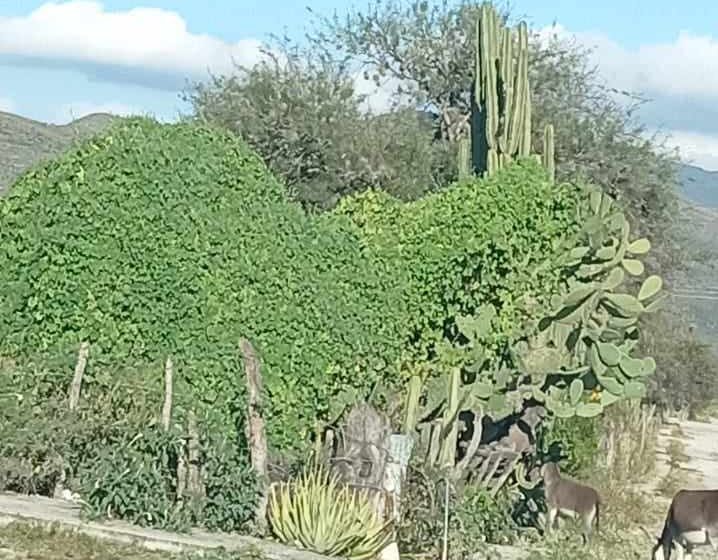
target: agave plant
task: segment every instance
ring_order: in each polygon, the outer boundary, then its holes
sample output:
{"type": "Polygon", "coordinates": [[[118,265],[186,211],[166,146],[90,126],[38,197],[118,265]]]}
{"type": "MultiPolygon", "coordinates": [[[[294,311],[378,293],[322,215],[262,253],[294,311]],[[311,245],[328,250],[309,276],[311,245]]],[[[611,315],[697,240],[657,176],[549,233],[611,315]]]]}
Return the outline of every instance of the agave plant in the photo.
{"type": "Polygon", "coordinates": [[[271,528],[277,538],[287,544],[326,555],[356,560],[368,560],[377,556],[392,540],[391,522],[384,522],[374,508],[365,492],[350,488],[341,484],[335,475],[330,475],[323,467],[316,467],[307,471],[295,480],[275,485],[271,487],[268,514],[271,528]]]}

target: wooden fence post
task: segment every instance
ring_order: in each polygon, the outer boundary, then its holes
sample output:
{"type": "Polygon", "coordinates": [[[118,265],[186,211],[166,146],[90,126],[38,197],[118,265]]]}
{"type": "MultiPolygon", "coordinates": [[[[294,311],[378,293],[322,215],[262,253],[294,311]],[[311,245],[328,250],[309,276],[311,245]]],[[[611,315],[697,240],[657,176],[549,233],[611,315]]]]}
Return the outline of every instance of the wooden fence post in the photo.
{"type": "Polygon", "coordinates": [[[171,419],[171,415],[173,395],[173,363],[170,355],[166,360],[164,372],[165,386],[165,393],[161,419],[162,425],[165,431],[169,431],[171,419]]]}
{"type": "MultiPolygon", "coordinates": [[[[83,378],[86,367],[89,354],[89,342],[83,341],[80,345],[72,382],[71,383],[68,394],[68,407],[70,411],[76,410],[79,404],[83,378]]],[[[55,482],[53,493],[53,497],[57,499],[65,497],[65,489],[66,475],[64,465],[64,459],[60,455],[59,460],[63,465],[58,478],[55,482]]]]}
{"type": "Polygon", "coordinates": [[[244,366],[248,393],[246,434],[249,446],[251,463],[259,484],[258,491],[258,499],[255,514],[255,519],[259,533],[264,533],[267,528],[268,488],[268,474],[267,463],[268,449],[264,421],[261,410],[262,390],[263,386],[260,368],[260,363],[255,350],[249,340],[242,338],[239,344],[244,366]]]}
{"type": "Polygon", "coordinates": [[[71,385],[69,393],[69,408],[72,412],[78,407],[80,397],[82,382],[89,354],[89,342],[83,341],[80,346],[77,360],[74,372],[74,376],[71,385]]]}

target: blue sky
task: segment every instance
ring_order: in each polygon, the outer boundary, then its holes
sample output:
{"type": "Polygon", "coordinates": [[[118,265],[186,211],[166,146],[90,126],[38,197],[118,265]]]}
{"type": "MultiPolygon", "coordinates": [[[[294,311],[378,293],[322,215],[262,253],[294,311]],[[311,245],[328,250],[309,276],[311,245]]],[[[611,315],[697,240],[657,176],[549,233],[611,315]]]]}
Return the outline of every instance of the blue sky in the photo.
{"type": "MultiPolygon", "coordinates": [[[[256,59],[257,44],[273,32],[286,31],[299,38],[309,20],[305,6],[325,14],[365,5],[367,0],[178,0],[82,0],[45,2],[41,0],[1,0],[0,5],[0,108],[43,121],[61,123],[99,109],[119,113],[146,112],[168,119],[185,108],[177,96],[186,78],[203,79],[208,66],[219,72],[226,68],[231,54],[248,63],[256,59]]],[[[533,28],[541,29],[557,21],[560,31],[596,48],[595,59],[611,85],[641,90],[656,101],[641,114],[649,128],[661,127],[672,135],[672,140],[692,160],[708,168],[718,169],[718,1],[691,0],[690,4],[655,0],[580,2],[576,0],[510,0],[513,13],[525,15],[533,28]]]]}

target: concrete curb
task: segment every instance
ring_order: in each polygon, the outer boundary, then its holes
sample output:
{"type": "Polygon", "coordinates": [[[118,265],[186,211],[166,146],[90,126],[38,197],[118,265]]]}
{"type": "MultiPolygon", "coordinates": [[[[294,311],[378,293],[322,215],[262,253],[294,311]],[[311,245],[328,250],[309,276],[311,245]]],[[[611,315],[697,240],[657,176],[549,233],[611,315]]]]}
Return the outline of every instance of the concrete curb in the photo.
{"type": "Polygon", "coordinates": [[[36,496],[30,496],[7,493],[0,493],[0,526],[6,526],[14,522],[22,522],[45,527],[57,525],[66,530],[75,531],[99,539],[140,546],[149,550],[163,551],[173,553],[192,551],[199,552],[214,549],[222,549],[233,552],[258,554],[269,560],[327,560],[327,557],[307,551],[295,549],[280,544],[251,537],[231,534],[194,531],[184,534],[140,527],[119,521],[103,522],[84,521],[80,519],[80,507],[72,502],[36,496]]]}

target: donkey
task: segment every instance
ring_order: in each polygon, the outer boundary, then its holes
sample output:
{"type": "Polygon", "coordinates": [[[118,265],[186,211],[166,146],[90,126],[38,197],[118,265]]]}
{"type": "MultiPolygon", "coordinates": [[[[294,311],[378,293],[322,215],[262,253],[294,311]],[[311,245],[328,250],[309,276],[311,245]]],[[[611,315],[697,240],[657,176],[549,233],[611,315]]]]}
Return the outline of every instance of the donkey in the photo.
{"type": "Polygon", "coordinates": [[[595,518],[597,531],[599,527],[601,499],[597,491],[593,488],[563,477],[562,477],[557,463],[547,463],[542,466],[540,471],[544,484],[544,490],[547,507],[546,533],[551,532],[559,514],[572,518],[581,517],[583,525],[582,537],[584,546],[588,544],[592,535],[592,525],[595,518]]]}
{"type": "Polygon", "coordinates": [[[710,545],[714,552],[718,552],[718,489],[710,490],[690,490],[682,489],[675,494],[670,504],[661,535],[652,551],[652,560],[670,560],[671,550],[675,547],[678,560],[689,560],[695,546],[710,545]]]}

